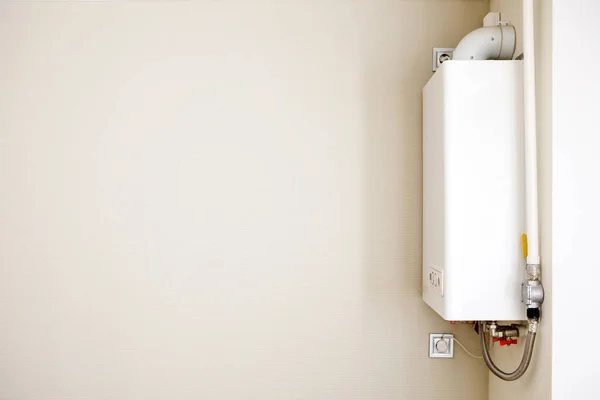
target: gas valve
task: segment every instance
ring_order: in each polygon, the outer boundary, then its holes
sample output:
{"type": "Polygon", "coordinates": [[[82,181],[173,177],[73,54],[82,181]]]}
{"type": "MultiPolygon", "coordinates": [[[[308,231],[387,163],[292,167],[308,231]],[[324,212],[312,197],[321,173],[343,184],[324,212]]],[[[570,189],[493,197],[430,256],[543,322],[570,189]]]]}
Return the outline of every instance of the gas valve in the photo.
{"type": "Polygon", "coordinates": [[[513,344],[518,344],[519,330],[518,326],[514,325],[506,326],[499,326],[492,322],[489,329],[491,338],[494,343],[498,343],[502,346],[509,346],[513,344]]]}

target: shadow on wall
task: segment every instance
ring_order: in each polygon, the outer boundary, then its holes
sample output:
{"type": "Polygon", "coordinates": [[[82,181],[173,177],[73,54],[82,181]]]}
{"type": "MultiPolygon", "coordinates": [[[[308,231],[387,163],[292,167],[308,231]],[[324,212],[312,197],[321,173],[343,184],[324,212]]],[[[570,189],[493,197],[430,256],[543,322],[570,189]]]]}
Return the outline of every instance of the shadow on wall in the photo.
{"type": "Polygon", "coordinates": [[[396,46],[386,41],[393,40],[393,36],[378,38],[373,48],[365,49],[362,87],[364,96],[363,135],[363,215],[364,248],[363,259],[364,332],[365,350],[369,354],[366,379],[372,386],[395,380],[397,386],[378,389],[388,395],[444,397],[441,392],[453,392],[461,398],[478,399],[487,398],[487,370],[480,360],[470,359],[457,348],[454,360],[434,360],[428,358],[428,334],[432,332],[454,332],[474,353],[479,353],[476,335],[468,325],[451,325],[442,319],[422,301],[421,238],[422,206],[422,88],[431,75],[431,46],[423,46],[429,39],[430,33],[414,29],[416,37],[395,52],[389,52],[396,46]],[[390,357],[399,360],[390,366],[390,357]],[[386,52],[379,47],[388,47],[386,52]]]}

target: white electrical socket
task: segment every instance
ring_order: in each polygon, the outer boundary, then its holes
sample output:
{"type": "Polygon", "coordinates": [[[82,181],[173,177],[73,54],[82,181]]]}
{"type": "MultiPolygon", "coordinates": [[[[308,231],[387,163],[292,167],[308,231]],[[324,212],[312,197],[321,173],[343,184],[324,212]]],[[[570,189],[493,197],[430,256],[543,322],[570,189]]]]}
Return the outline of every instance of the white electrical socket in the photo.
{"type": "Polygon", "coordinates": [[[451,60],[453,56],[454,48],[433,48],[432,70],[435,72],[442,64],[444,61],[451,60]]]}
{"type": "Polygon", "coordinates": [[[454,335],[445,333],[431,333],[429,340],[429,358],[453,358],[454,350],[454,335]]]}

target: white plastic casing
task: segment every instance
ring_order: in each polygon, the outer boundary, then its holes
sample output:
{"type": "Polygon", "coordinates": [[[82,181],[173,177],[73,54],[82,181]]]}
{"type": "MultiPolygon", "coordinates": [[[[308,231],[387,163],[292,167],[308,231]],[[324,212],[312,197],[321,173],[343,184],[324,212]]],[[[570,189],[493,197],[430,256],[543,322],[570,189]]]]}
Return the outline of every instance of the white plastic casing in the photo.
{"type": "Polygon", "coordinates": [[[525,275],[520,236],[525,230],[524,205],[524,180],[522,63],[518,61],[446,61],[424,87],[423,176],[423,300],[446,320],[465,321],[488,320],[526,320],[524,307],[520,299],[520,287],[525,275]]]}

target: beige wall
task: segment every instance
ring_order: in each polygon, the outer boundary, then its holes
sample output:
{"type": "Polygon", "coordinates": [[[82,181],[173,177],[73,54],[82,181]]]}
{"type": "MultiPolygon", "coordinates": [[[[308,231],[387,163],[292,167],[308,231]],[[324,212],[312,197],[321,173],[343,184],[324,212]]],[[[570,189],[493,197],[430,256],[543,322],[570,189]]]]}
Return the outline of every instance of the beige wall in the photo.
{"type": "Polygon", "coordinates": [[[455,45],[462,36],[479,25],[490,4],[481,0],[383,1],[197,1],[165,2],[1,2],[0,7],[0,109],[0,395],[2,399],[34,400],[45,399],[278,399],[447,399],[480,400],[487,399],[487,372],[480,361],[468,358],[457,348],[455,360],[432,360],[427,357],[428,332],[455,331],[465,344],[476,351],[476,337],[465,327],[451,327],[427,308],[420,298],[421,88],[430,76],[431,47],[455,45]]]}
{"type": "MultiPolygon", "coordinates": [[[[552,336],[552,283],[551,279],[552,267],[551,251],[552,203],[552,91],[551,83],[552,75],[552,5],[550,0],[537,0],[536,5],[536,55],[538,122],[538,148],[540,203],[541,254],[543,273],[543,281],[546,292],[546,299],[543,309],[543,316],[532,363],[526,375],[516,382],[504,382],[490,374],[489,388],[491,400],[511,399],[516,400],[551,400],[552,359],[551,354],[552,336]]],[[[501,11],[503,19],[516,25],[518,38],[522,38],[522,5],[521,0],[491,0],[491,11],[501,11]]],[[[494,358],[500,366],[507,370],[512,370],[518,365],[522,352],[522,345],[508,349],[498,347],[494,353],[494,358]]],[[[522,53],[521,41],[518,40],[517,55],[522,53]]]]}
{"type": "Polygon", "coordinates": [[[584,321],[585,331],[597,332],[600,327],[600,321],[594,317],[600,307],[597,282],[600,278],[600,266],[597,260],[590,260],[589,254],[598,248],[597,234],[600,218],[597,207],[600,202],[600,187],[597,183],[600,160],[598,153],[600,138],[597,134],[600,81],[593,78],[600,62],[600,27],[594,19],[600,14],[600,3],[596,0],[553,0],[553,141],[553,269],[555,299],[553,309],[553,371],[552,388],[553,400],[590,399],[600,399],[599,370],[598,359],[590,354],[589,341],[584,339],[580,322],[584,321]]]}

